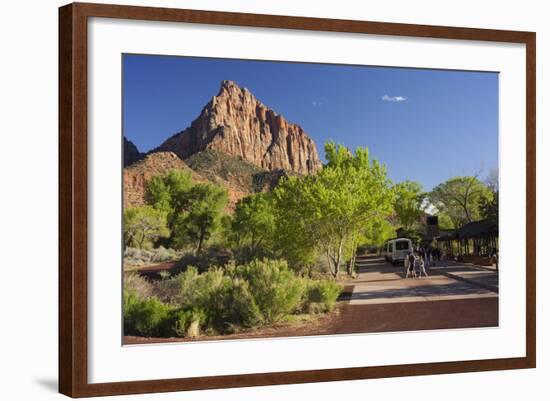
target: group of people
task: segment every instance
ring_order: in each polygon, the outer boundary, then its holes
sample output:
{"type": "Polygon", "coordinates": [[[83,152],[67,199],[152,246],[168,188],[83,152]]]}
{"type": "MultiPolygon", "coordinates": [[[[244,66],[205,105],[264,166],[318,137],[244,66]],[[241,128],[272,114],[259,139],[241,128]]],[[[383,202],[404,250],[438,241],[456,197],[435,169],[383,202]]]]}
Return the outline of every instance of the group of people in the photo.
{"type": "Polygon", "coordinates": [[[439,248],[427,247],[428,248],[418,247],[414,251],[409,253],[405,258],[404,262],[405,270],[405,277],[422,278],[422,276],[428,277],[427,269],[431,265],[441,260],[442,256],[441,250],[439,248]]]}

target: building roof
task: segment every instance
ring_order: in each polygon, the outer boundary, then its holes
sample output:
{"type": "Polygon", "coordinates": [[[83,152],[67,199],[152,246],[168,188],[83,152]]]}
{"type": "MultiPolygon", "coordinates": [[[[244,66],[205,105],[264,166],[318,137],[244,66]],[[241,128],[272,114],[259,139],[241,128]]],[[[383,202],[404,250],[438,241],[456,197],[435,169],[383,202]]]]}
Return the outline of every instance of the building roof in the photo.
{"type": "Polygon", "coordinates": [[[450,233],[443,235],[438,238],[441,240],[460,239],[475,238],[482,237],[492,235],[498,235],[498,224],[490,219],[481,220],[468,223],[450,233]]]}

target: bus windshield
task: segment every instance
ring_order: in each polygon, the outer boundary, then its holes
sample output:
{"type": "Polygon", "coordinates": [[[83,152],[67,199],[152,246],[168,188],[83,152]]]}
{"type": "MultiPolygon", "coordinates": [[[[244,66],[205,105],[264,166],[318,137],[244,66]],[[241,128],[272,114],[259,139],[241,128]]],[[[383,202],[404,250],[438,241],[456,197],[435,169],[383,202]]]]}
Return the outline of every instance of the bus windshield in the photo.
{"type": "Polygon", "coordinates": [[[397,241],[396,244],[396,250],[408,250],[409,248],[409,242],[407,241],[397,241]]]}

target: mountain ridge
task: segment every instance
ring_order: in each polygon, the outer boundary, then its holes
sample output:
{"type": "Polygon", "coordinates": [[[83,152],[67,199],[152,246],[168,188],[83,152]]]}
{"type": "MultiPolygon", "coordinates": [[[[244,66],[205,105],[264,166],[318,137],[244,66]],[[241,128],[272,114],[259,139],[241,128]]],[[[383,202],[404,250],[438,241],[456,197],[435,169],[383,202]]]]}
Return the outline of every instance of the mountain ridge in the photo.
{"type": "Polygon", "coordinates": [[[229,208],[233,209],[238,200],[253,193],[272,190],[283,176],[313,174],[321,168],[315,143],[303,130],[300,126],[288,122],[284,117],[270,109],[253,96],[248,89],[240,87],[232,81],[222,81],[219,92],[203,108],[200,114],[189,127],[169,138],[156,148],[144,154],[130,141],[124,136],[124,164],[123,179],[125,208],[145,205],[146,184],[153,176],[163,174],[171,170],[183,170],[189,172],[194,182],[211,182],[226,188],[229,194],[229,208]]]}
{"type": "Polygon", "coordinates": [[[321,164],[315,143],[299,125],[288,122],[284,117],[266,106],[260,101],[246,88],[242,88],[232,81],[223,80],[219,92],[204,107],[199,115],[188,128],[175,134],[149,153],[171,151],[184,160],[196,153],[209,149],[239,157],[269,171],[280,169],[302,174],[313,174],[321,168],[321,164]]]}

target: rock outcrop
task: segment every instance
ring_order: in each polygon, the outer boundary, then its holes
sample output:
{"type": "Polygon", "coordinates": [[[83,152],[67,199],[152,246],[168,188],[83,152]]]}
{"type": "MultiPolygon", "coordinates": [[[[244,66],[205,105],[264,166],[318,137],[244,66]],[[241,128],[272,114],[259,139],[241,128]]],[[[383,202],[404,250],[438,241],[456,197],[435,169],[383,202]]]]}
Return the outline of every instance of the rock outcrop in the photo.
{"type": "MultiPolygon", "coordinates": [[[[156,152],[148,155],[142,160],[136,162],[123,170],[124,200],[124,207],[138,207],[146,204],[146,190],[148,181],[155,176],[164,174],[171,170],[183,170],[190,174],[193,182],[198,183],[210,182],[225,188],[228,193],[229,199],[227,211],[231,212],[240,199],[250,194],[264,189],[264,187],[254,188],[254,180],[256,175],[261,176],[269,173],[249,163],[228,155],[206,152],[198,153],[191,158],[192,168],[175,154],[171,152],[156,152]]],[[[267,189],[274,187],[277,183],[267,180],[267,189]]]]}
{"type": "Polygon", "coordinates": [[[173,152],[184,160],[199,152],[210,150],[239,157],[265,170],[285,170],[301,174],[312,174],[319,170],[321,166],[315,143],[300,126],[289,122],[282,116],[270,109],[255,98],[249,90],[240,87],[232,81],[223,81],[219,92],[203,109],[198,118],[193,121],[190,127],[168,139],[152,152],[173,152]]]}
{"type": "Polygon", "coordinates": [[[143,206],[145,202],[146,187],[147,183],[152,177],[163,174],[171,170],[184,170],[188,172],[195,182],[206,182],[207,180],[188,167],[178,156],[173,153],[167,152],[160,152],[147,155],[143,160],[138,161],[123,169],[124,203],[124,208],[131,207],[143,206]]]}
{"type": "Polygon", "coordinates": [[[123,138],[124,144],[123,154],[124,156],[124,167],[128,166],[144,158],[146,154],[140,153],[138,149],[133,142],[129,141],[126,137],[123,138]]]}

